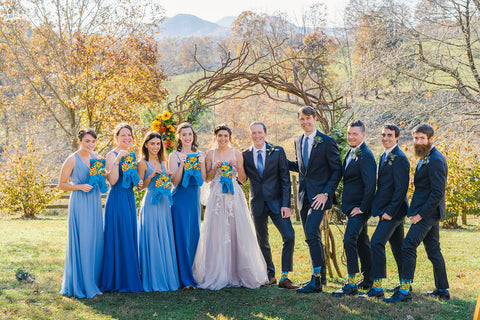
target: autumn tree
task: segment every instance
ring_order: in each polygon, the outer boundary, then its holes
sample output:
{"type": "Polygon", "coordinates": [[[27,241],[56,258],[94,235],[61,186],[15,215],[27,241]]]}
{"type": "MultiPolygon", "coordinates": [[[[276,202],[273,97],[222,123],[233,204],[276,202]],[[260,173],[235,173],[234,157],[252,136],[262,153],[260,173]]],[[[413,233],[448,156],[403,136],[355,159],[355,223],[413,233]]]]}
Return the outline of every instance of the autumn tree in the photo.
{"type": "Polygon", "coordinates": [[[61,134],[67,138],[72,149],[76,148],[76,133],[81,126],[92,126],[99,132],[106,132],[120,121],[138,122],[140,110],[162,102],[165,98],[166,92],[161,83],[166,78],[159,66],[157,48],[152,35],[147,26],[147,17],[160,12],[158,8],[147,2],[139,3],[126,0],[118,2],[112,6],[108,1],[77,0],[73,2],[54,1],[52,5],[45,6],[42,0],[31,0],[20,3],[2,3],[4,26],[1,30],[0,40],[11,54],[12,59],[8,63],[16,72],[16,80],[21,82],[25,89],[23,95],[32,110],[36,110],[38,118],[47,118],[61,134]]]}

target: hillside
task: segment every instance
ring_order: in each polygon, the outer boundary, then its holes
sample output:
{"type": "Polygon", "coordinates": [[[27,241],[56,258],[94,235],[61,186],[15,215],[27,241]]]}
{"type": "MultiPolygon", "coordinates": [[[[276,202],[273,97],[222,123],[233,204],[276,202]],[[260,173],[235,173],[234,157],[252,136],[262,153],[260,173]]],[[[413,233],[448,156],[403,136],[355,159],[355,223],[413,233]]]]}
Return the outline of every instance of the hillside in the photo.
{"type": "MultiPolygon", "coordinates": [[[[174,17],[166,18],[163,23],[159,27],[159,38],[172,37],[189,37],[194,36],[198,37],[209,36],[215,36],[219,37],[228,36],[230,33],[230,28],[220,24],[210,22],[189,14],[179,14],[174,17]]],[[[226,17],[218,22],[226,25],[232,17],[226,17]]]]}

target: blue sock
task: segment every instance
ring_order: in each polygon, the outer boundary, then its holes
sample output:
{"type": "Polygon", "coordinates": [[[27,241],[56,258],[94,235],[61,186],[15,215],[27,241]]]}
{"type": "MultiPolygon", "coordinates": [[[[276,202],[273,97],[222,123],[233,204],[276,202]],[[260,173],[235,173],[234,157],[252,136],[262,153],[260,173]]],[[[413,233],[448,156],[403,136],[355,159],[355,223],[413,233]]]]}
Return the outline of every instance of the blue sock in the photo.
{"type": "Polygon", "coordinates": [[[353,274],[348,274],[347,286],[348,285],[350,287],[354,287],[356,284],[356,275],[355,273],[353,274]]]}
{"type": "Polygon", "coordinates": [[[315,267],[314,266],[312,275],[316,277],[320,277],[321,275],[321,267],[315,267]]]}
{"type": "Polygon", "coordinates": [[[372,289],[373,289],[378,292],[383,290],[382,285],[382,279],[380,278],[376,278],[375,280],[374,278],[372,289]]]}

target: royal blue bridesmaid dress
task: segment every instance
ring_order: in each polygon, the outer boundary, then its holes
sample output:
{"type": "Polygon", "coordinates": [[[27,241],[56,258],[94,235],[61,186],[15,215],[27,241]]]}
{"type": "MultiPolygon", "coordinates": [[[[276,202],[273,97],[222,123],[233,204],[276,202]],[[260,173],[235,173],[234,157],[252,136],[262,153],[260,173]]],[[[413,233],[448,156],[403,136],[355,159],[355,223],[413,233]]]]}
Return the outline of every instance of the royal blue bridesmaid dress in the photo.
{"type": "Polygon", "coordinates": [[[136,292],[143,291],[140,275],[138,256],[137,225],[137,217],[135,199],[132,185],[128,188],[122,188],[123,171],[118,165],[119,177],[115,185],[112,185],[107,197],[105,206],[104,225],[104,233],[105,245],[100,289],[104,292],[136,292]]]}
{"type": "MultiPolygon", "coordinates": [[[[103,257],[103,249],[104,245],[103,230],[102,204],[100,191],[97,187],[87,193],[79,190],[71,191],[68,210],[68,229],[66,254],[62,286],[60,294],[82,298],[91,298],[101,292],[99,288],[103,257]]],[[[77,153],[75,153],[76,162],[70,178],[73,184],[87,184],[89,180],[90,172],[89,166],[85,164],[77,153]]]]}
{"type": "MultiPolygon", "coordinates": [[[[140,263],[142,278],[143,290],[147,292],[158,291],[173,291],[179,289],[179,281],[176,256],[171,213],[170,202],[167,196],[162,195],[160,199],[156,204],[152,204],[152,199],[154,191],[156,179],[152,178],[148,186],[147,190],[142,200],[140,211],[138,234],[139,242],[140,263]]],[[[150,175],[155,168],[146,160],[147,166],[146,177],[150,175]]],[[[165,170],[163,163],[161,169],[165,170]]]]}
{"type": "MultiPolygon", "coordinates": [[[[178,267],[181,287],[192,286],[196,288],[197,284],[193,276],[192,267],[196,252],[200,234],[200,221],[201,217],[200,196],[200,187],[195,178],[191,176],[187,187],[184,188],[181,181],[178,186],[173,189],[172,194],[173,202],[172,209],[173,224],[174,228],[178,267]]],[[[182,178],[183,181],[183,173],[182,178]]]]}

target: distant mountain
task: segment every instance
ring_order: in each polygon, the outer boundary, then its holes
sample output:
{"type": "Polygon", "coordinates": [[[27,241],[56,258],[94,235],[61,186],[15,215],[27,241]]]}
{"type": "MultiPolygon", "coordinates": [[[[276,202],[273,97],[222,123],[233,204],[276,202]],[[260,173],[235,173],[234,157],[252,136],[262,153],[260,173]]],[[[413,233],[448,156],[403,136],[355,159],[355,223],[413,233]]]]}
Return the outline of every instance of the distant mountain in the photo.
{"type": "Polygon", "coordinates": [[[228,27],[226,28],[231,28],[231,27],[233,23],[236,19],[238,17],[234,16],[227,16],[225,17],[224,17],[218,21],[216,23],[221,26],[228,27]]]}
{"type": "Polygon", "coordinates": [[[159,26],[159,35],[161,38],[168,37],[188,37],[195,36],[199,37],[208,36],[216,36],[221,37],[230,35],[230,27],[228,27],[201,19],[193,15],[187,14],[179,14],[170,18],[166,18],[159,26]]]}

